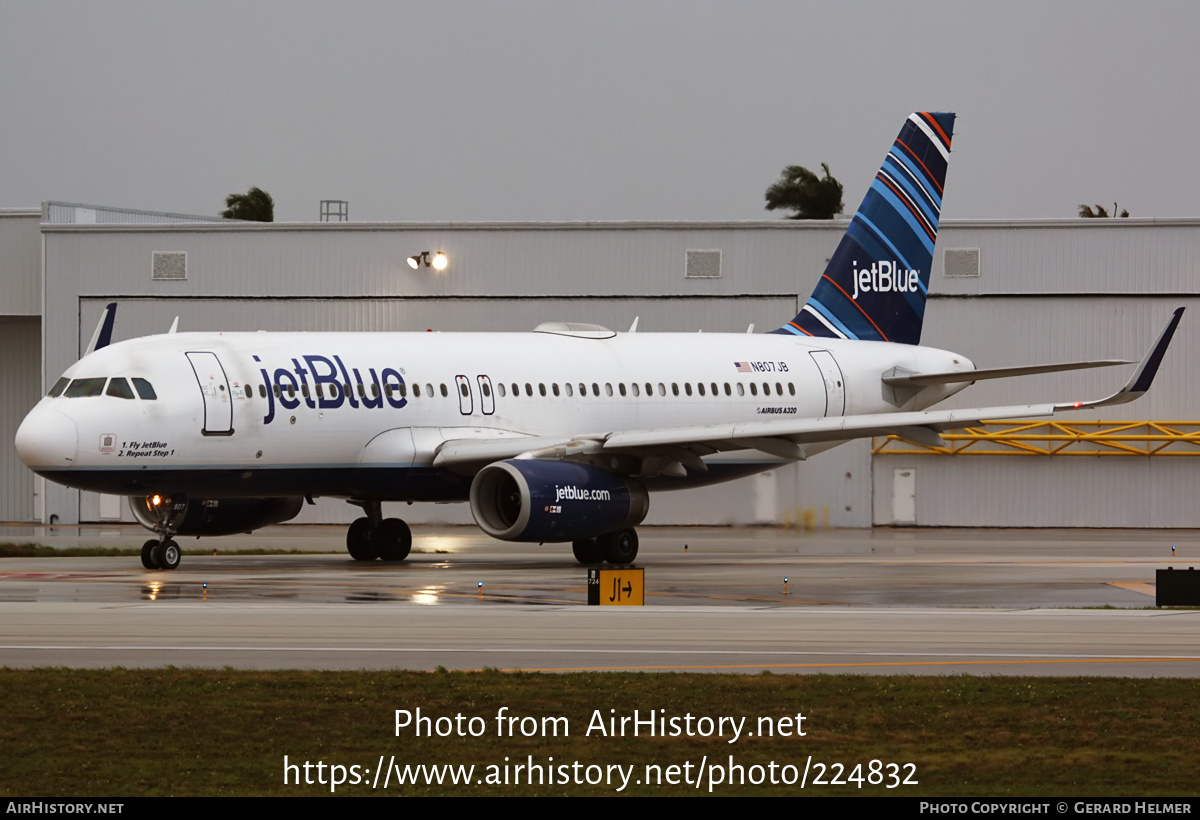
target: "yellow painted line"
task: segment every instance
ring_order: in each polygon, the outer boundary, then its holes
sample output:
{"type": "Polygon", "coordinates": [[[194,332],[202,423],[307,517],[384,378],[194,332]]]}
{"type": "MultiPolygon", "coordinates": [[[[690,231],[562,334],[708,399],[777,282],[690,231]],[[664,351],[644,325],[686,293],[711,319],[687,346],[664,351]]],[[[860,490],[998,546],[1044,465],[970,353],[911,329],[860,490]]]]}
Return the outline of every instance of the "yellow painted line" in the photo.
{"type": "Polygon", "coordinates": [[[1084,664],[1117,663],[1200,662],[1197,658],[1179,658],[1065,659],[996,660],[992,661],[907,661],[775,664],[768,663],[733,665],[647,666],[536,668],[518,668],[502,670],[512,672],[567,672],[656,671],[738,670],[749,669],[855,668],[915,667],[1009,665],[1084,664]]]}
{"type": "Polygon", "coordinates": [[[1142,582],[1107,582],[1112,586],[1120,588],[1152,597],[1156,597],[1156,585],[1142,582]]]}

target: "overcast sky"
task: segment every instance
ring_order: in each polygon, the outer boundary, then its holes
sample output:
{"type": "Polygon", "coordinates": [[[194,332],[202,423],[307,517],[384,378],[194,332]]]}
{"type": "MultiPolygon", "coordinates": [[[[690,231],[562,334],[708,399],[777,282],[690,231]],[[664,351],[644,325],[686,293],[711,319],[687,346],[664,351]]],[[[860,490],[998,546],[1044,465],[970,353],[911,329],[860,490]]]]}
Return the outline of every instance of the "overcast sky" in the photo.
{"type": "Polygon", "coordinates": [[[355,221],[602,220],[743,220],[778,218],[763,209],[763,192],[786,164],[830,165],[853,211],[907,113],[917,109],[957,112],[944,218],[1073,217],[1080,202],[1118,203],[1138,217],[1199,216],[1200,2],[827,3],[606,0],[599,2],[253,2],[0,2],[0,207],[33,207],[45,199],[216,215],[226,194],[257,185],[274,195],[278,221],[316,220],[320,198],[347,199],[355,221]]]}

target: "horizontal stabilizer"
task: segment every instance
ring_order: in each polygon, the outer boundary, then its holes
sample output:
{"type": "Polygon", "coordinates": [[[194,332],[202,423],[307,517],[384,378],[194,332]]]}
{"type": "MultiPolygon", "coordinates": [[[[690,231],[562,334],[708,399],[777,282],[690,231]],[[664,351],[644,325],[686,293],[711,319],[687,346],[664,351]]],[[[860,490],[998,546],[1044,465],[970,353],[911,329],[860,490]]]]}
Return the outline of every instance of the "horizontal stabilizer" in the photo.
{"type": "Polygon", "coordinates": [[[894,387],[921,387],[940,384],[951,384],[1077,370],[1133,364],[1131,360],[1096,360],[1090,361],[1024,366],[930,373],[919,373],[907,372],[900,368],[894,369],[881,378],[884,383],[894,387]]]}

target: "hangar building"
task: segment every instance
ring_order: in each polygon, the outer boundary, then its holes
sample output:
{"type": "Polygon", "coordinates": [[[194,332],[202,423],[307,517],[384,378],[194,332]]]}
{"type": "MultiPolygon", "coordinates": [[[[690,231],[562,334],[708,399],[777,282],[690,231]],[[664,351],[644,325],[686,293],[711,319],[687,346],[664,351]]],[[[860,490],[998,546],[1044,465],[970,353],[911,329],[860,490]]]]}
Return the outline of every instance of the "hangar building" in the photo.
{"type": "MultiPolygon", "coordinates": [[[[778,327],[801,308],[845,229],[845,222],[367,223],[253,223],[47,202],[40,209],[0,211],[0,270],[6,297],[0,305],[1,382],[0,520],[75,523],[133,519],[121,499],[70,490],[35,479],[17,459],[11,442],[19,420],[87,345],[105,303],[119,302],[114,340],[165,332],[178,315],[180,330],[359,330],[516,331],[547,321],[592,322],[625,331],[638,318],[638,331],[760,332],[778,327]],[[409,268],[406,259],[427,250],[448,255],[448,269],[409,268]]],[[[719,487],[653,495],[648,524],[794,524],[803,526],[866,527],[874,525],[1200,527],[1197,470],[1200,451],[1200,388],[1191,377],[1200,324],[1196,275],[1200,268],[1200,219],[1073,219],[1048,221],[942,221],[922,343],[961,352],[982,367],[1104,358],[1139,359],[1178,306],[1190,307],[1152,392],[1142,401],[1045,423],[994,425],[947,439],[952,453],[883,438],[850,443],[809,461],[719,487]]],[[[1125,383],[1130,367],[978,383],[943,405],[968,407],[1101,397],[1125,383]]],[[[413,523],[471,522],[467,505],[416,505],[399,514],[413,523]]],[[[359,512],[341,501],[325,498],[298,520],[348,522],[359,512]]]]}

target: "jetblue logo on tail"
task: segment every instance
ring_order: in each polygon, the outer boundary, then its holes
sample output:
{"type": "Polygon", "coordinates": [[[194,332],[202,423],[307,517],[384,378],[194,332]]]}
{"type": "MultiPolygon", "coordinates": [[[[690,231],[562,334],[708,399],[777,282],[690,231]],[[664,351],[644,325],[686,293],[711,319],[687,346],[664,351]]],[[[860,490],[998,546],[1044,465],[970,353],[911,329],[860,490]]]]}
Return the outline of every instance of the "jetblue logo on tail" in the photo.
{"type": "Polygon", "coordinates": [[[919,271],[912,269],[904,270],[894,261],[882,261],[872,264],[870,268],[859,269],[855,260],[853,277],[854,289],[852,299],[857,300],[860,293],[879,292],[915,293],[920,290],[919,271]]]}
{"type": "Polygon", "coordinates": [[[919,344],[940,214],[955,115],[947,113],[917,112],[908,117],[885,157],[862,202],[807,302],[793,320],[773,332],[815,337],[919,344]]]}

